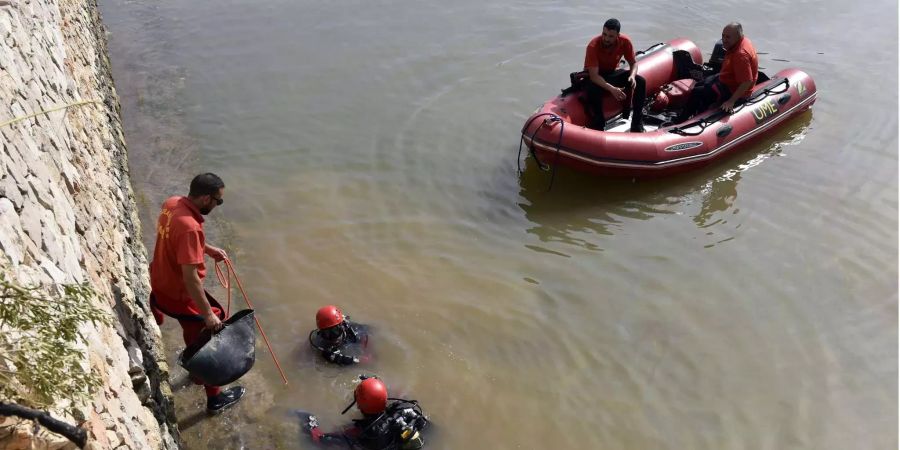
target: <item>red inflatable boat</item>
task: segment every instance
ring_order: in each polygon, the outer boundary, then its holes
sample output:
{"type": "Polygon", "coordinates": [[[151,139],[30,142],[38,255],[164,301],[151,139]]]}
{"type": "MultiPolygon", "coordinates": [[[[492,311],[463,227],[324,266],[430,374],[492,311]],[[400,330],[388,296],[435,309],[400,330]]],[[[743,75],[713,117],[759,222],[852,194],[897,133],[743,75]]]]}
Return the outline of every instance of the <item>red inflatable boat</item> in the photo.
{"type": "Polygon", "coordinates": [[[733,114],[726,114],[715,106],[683,123],[672,123],[679,107],[684,105],[696,78],[716,73],[715,59],[722,54],[719,43],[709,65],[702,65],[702,53],[692,41],[678,38],[665,44],[657,44],[637,55],[638,73],[645,78],[648,102],[644,122],[645,133],[629,133],[630,121],[622,118],[622,105],[609,96],[603,100],[604,117],[610,117],[603,132],[587,128],[590,119],[585,110],[586,92],[568,89],[539,108],[526,122],[522,130],[522,140],[541,167],[547,169],[558,164],[601,175],[644,177],[667,175],[699,167],[719,158],[750,142],[811,107],[817,96],[815,81],[799,69],[785,69],[769,78],[761,72],[751,94],[745,101],[736,103],[733,114]]]}

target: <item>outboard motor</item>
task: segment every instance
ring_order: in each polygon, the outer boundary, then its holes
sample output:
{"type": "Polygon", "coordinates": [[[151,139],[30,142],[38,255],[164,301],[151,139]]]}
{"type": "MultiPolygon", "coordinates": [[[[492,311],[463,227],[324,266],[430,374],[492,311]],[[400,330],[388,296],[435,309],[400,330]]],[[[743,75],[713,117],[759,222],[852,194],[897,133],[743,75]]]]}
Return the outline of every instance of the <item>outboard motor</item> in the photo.
{"type": "Polygon", "coordinates": [[[723,45],[721,39],[715,43],[714,48],[708,62],[705,64],[714,70],[714,73],[718,73],[721,69],[725,56],[725,50],[723,45]]]}

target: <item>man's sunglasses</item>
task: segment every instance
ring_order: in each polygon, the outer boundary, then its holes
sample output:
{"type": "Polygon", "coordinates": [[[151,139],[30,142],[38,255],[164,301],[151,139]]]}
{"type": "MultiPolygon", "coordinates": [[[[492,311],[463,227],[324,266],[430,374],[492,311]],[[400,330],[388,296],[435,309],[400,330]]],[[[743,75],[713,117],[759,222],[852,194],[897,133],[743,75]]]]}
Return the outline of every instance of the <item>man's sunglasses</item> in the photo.
{"type": "Polygon", "coordinates": [[[221,206],[224,202],[223,198],[219,197],[216,197],[211,195],[211,199],[212,197],[216,202],[217,206],[221,206]]]}

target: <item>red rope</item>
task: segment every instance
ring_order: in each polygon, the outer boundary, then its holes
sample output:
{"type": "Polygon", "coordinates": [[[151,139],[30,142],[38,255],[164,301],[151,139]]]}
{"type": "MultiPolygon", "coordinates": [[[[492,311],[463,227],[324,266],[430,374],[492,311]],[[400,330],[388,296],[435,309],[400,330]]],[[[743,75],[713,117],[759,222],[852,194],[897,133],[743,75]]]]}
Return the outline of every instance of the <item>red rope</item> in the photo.
{"type": "MultiPolygon", "coordinates": [[[[231,275],[233,274],[243,297],[249,308],[254,309],[243,287],[241,282],[234,269],[231,260],[227,258],[223,260],[227,268],[227,274],[223,276],[218,260],[215,265],[216,274],[221,284],[227,291],[227,297],[228,301],[226,311],[226,317],[230,317],[231,291],[231,275]]],[[[271,346],[268,339],[261,326],[258,318],[254,313],[254,317],[257,326],[262,336],[285,385],[289,384],[276,355],[271,346]]]]}
{"type": "MultiPolygon", "coordinates": [[[[231,286],[231,282],[230,277],[233,270],[228,270],[224,275],[217,261],[215,267],[215,271],[221,285],[226,289],[227,295],[227,304],[226,308],[225,317],[230,317],[230,307],[232,295],[231,286]]],[[[230,262],[227,258],[225,261],[230,262]]]]}

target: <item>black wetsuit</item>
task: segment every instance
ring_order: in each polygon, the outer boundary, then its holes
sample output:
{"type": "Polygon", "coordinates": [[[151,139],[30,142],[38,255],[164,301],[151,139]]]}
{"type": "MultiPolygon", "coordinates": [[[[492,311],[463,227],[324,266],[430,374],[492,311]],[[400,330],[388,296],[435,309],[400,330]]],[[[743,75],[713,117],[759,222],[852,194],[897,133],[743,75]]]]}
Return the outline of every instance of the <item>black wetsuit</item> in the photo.
{"type": "Polygon", "coordinates": [[[352,426],[340,432],[322,434],[320,443],[328,445],[336,445],[340,446],[344,445],[350,448],[361,448],[374,450],[389,449],[396,449],[400,447],[392,445],[397,438],[391,429],[390,423],[385,420],[379,420],[381,415],[367,415],[360,419],[355,419],[352,426]]]}
{"type": "Polygon", "coordinates": [[[322,433],[313,436],[314,441],[327,447],[359,448],[369,450],[408,450],[421,448],[424,444],[424,440],[418,436],[418,432],[425,429],[429,422],[416,402],[397,399],[390,403],[383,414],[364,415],[362,419],[354,419],[352,425],[340,432],[322,433]],[[406,439],[403,434],[404,430],[412,430],[406,439]]]}
{"type": "Polygon", "coordinates": [[[368,327],[345,319],[342,323],[335,327],[340,327],[340,336],[336,341],[331,341],[322,336],[322,330],[313,330],[310,335],[310,342],[313,347],[318,350],[327,361],[342,365],[351,365],[360,362],[360,358],[365,352],[368,342],[368,327]]]}

